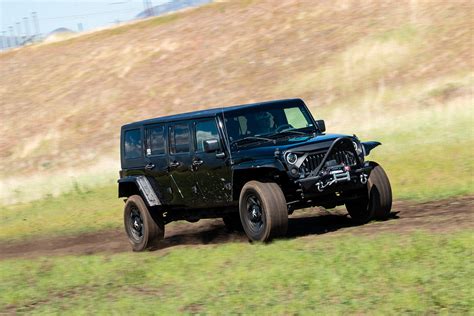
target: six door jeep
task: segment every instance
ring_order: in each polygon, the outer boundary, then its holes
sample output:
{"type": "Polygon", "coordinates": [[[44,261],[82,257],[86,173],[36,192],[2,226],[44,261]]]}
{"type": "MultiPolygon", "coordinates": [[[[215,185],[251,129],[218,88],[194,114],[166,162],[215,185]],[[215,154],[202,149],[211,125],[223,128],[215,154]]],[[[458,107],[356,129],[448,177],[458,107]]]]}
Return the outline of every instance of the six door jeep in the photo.
{"type": "Polygon", "coordinates": [[[385,218],[390,214],[392,199],[390,183],[381,166],[365,159],[372,149],[381,144],[377,142],[362,142],[354,135],[326,134],[324,120],[314,120],[302,99],[290,99],[200,111],[152,119],[124,125],[121,130],[121,167],[118,191],[120,197],[125,198],[124,225],[133,250],[140,251],[156,247],[158,241],[164,237],[165,224],[178,220],[197,221],[203,218],[223,218],[225,224],[230,230],[243,229],[251,241],[267,241],[286,234],[289,214],[298,209],[315,206],[330,208],[345,204],[350,217],[358,223],[385,218]]]}

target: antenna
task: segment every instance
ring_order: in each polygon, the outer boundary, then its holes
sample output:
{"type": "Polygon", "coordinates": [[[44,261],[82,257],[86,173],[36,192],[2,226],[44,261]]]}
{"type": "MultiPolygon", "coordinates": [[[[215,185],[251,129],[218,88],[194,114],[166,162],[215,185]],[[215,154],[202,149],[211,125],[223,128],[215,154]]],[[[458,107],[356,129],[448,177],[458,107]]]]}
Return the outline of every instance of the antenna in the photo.
{"type": "Polygon", "coordinates": [[[38,19],[37,12],[32,12],[31,14],[34,27],[35,27],[35,38],[36,36],[39,40],[41,38],[40,29],[38,19]]]}
{"type": "Polygon", "coordinates": [[[30,33],[28,17],[24,17],[23,20],[24,21],[25,33],[26,40],[29,40],[30,36],[30,33]]]}
{"type": "Polygon", "coordinates": [[[9,26],[10,36],[11,36],[11,40],[14,41],[14,46],[12,42],[12,45],[14,47],[18,46],[17,38],[15,37],[14,32],[13,26],[9,26]]]}
{"type": "MultiPolygon", "coordinates": [[[[4,35],[8,32],[2,31],[2,49],[6,49],[7,48],[7,44],[8,38],[4,35]]],[[[10,46],[9,44],[8,46],[10,46]]]]}
{"type": "Polygon", "coordinates": [[[21,36],[22,38],[21,31],[21,24],[20,22],[16,22],[17,38],[19,38],[20,40],[20,42],[17,41],[17,44],[18,46],[22,44],[21,42],[21,36]]]}
{"type": "Polygon", "coordinates": [[[146,16],[154,15],[153,5],[152,4],[151,0],[143,0],[144,8],[146,16]]]}
{"type": "Polygon", "coordinates": [[[152,0],[147,0],[149,4],[150,12],[151,15],[154,16],[155,16],[155,12],[152,2],[152,0]]]}

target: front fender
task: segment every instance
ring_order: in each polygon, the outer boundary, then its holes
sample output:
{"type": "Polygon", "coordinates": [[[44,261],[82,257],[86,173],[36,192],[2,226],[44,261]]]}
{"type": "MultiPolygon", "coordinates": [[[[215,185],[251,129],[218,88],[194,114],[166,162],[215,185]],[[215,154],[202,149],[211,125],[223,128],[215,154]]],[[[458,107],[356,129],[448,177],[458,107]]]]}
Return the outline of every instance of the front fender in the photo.
{"type": "Polygon", "coordinates": [[[283,180],[286,175],[285,167],[280,160],[274,158],[272,159],[259,159],[246,161],[232,166],[232,197],[233,201],[238,201],[241,190],[245,183],[252,180],[263,181],[268,180],[272,181],[283,180]]]}
{"type": "Polygon", "coordinates": [[[366,142],[363,142],[361,143],[364,149],[365,153],[366,156],[370,154],[371,150],[380,145],[381,145],[381,143],[377,141],[370,141],[366,142]]]}
{"type": "Polygon", "coordinates": [[[269,168],[274,169],[285,172],[286,168],[285,167],[281,161],[275,158],[271,159],[257,159],[249,161],[247,161],[237,164],[232,167],[233,171],[255,169],[269,168]]]}

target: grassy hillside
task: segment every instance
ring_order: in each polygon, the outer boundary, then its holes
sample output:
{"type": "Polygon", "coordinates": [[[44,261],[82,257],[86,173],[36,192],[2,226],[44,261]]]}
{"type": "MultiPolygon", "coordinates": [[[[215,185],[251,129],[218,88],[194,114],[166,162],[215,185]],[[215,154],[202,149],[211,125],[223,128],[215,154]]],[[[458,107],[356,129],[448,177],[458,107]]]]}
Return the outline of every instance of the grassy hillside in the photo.
{"type": "Polygon", "coordinates": [[[300,97],[305,99],[315,115],[327,119],[328,132],[351,132],[364,138],[381,139],[385,144],[375,156],[385,165],[402,197],[423,197],[410,184],[414,170],[419,173],[420,166],[430,173],[426,179],[415,180],[421,185],[437,180],[444,184],[431,195],[448,191],[472,191],[472,154],[464,147],[473,145],[472,128],[473,119],[472,106],[474,56],[472,42],[474,7],[471,1],[404,2],[298,1],[243,0],[216,3],[192,10],[89,34],[59,42],[29,47],[0,54],[0,91],[1,109],[0,140],[0,191],[4,204],[71,189],[75,181],[105,183],[116,176],[118,167],[118,133],[120,125],[132,121],[173,113],[277,98],[300,97]],[[406,170],[400,162],[408,163],[417,161],[406,170]],[[410,139],[409,132],[414,132],[416,139],[410,139]],[[447,151],[455,151],[454,155],[443,155],[447,151]],[[446,151],[440,148],[449,143],[446,151]]]}

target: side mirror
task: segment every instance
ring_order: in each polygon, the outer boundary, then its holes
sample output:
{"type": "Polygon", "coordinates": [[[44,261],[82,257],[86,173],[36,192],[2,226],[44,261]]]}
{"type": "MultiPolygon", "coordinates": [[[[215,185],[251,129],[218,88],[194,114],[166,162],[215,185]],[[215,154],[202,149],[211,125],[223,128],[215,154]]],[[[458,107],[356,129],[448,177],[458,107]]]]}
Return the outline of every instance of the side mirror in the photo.
{"type": "Polygon", "coordinates": [[[322,133],[326,131],[325,122],[324,120],[316,120],[316,124],[318,128],[322,133]]]}
{"type": "Polygon", "coordinates": [[[206,153],[210,153],[215,152],[220,149],[219,139],[209,139],[204,141],[204,150],[206,153]]]}

